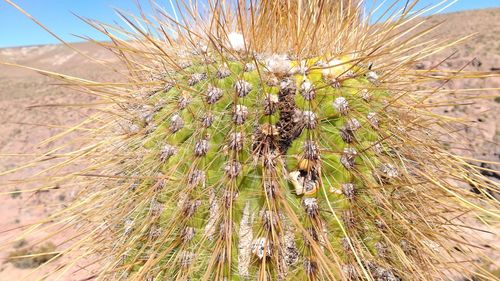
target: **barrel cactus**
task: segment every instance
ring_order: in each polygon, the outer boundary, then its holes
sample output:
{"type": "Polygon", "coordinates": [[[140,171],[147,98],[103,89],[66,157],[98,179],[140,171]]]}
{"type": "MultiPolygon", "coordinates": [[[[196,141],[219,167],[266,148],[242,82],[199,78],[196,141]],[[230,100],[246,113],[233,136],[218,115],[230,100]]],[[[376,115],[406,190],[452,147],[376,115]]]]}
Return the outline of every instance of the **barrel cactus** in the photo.
{"type": "Polygon", "coordinates": [[[424,88],[431,74],[410,68],[417,60],[436,51],[442,46],[417,44],[405,36],[420,20],[405,12],[387,22],[371,25],[362,13],[362,5],[353,1],[263,1],[209,1],[208,14],[197,6],[185,6],[184,19],[176,19],[159,10],[156,19],[123,17],[130,29],[116,31],[127,38],[112,34],[105,25],[92,24],[110,37],[112,43],[100,43],[118,55],[128,74],[128,83],[99,83],[57,76],[113,103],[82,123],[81,144],[66,163],[80,167],[69,177],[53,177],[54,182],[76,184],[80,192],[74,203],[51,218],[55,225],[75,225],[78,233],[70,249],[99,265],[94,277],[104,280],[435,280],[456,272],[491,277],[482,269],[463,266],[456,251],[468,252],[467,234],[461,226],[460,218],[463,213],[497,217],[486,191],[498,188],[483,178],[467,163],[446,150],[440,136],[449,129],[449,121],[427,109],[426,104],[430,95],[439,95],[440,88],[424,88]],[[472,183],[484,193],[478,196],[462,188],[462,183],[472,183]]]}

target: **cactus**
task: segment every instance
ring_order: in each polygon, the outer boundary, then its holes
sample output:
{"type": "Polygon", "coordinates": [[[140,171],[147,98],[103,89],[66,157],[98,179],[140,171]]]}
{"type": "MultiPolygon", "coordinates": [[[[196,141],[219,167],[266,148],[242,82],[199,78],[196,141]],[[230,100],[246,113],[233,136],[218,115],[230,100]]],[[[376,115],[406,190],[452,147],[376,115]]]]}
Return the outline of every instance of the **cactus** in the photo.
{"type": "Polygon", "coordinates": [[[429,81],[429,74],[415,72],[409,66],[439,48],[433,45],[419,49],[412,39],[398,40],[414,19],[404,12],[400,19],[379,26],[367,24],[355,1],[261,1],[247,7],[244,1],[234,6],[213,2],[207,17],[195,8],[189,8],[193,18],[182,23],[164,15],[155,25],[150,21],[122,17],[135,32],[118,31],[128,39],[120,39],[103,26],[91,23],[110,37],[114,43],[100,43],[116,53],[130,73],[128,84],[105,84],[73,79],[67,76],[56,77],[98,93],[113,104],[82,123],[84,144],[73,153],[69,163],[80,165],[80,171],[67,178],[55,177],[52,181],[78,183],[80,193],[74,204],[51,218],[56,224],[70,218],[80,234],[69,251],[83,251],[100,264],[95,277],[105,280],[434,280],[451,272],[472,273],[492,277],[479,269],[470,270],[457,261],[453,247],[467,248],[466,235],[457,219],[462,213],[499,215],[492,207],[496,202],[475,195],[461,188],[460,182],[473,183],[481,190],[498,189],[469,165],[445,149],[439,138],[450,122],[425,109],[426,98],[434,89],[423,91],[415,88],[429,81]]]}

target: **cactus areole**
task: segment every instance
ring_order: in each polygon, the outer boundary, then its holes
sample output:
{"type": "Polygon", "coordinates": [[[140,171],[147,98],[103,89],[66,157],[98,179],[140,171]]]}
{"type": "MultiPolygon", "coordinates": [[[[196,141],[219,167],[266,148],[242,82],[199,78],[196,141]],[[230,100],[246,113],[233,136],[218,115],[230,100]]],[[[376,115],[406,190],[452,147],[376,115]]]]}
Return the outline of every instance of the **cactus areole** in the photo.
{"type": "Polygon", "coordinates": [[[155,20],[124,18],[131,30],[123,33],[128,38],[115,37],[102,28],[114,41],[104,46],[116,53],[128,70],[131,83],[102,85],[83,82],[74,82],[114,103],[86,121],[92,135],[80,160],[82,172],[70,181],[80,183],[82,196],[62,214],[80,216],[79,227],[89,233],[74,246],[100,258],[100,266],[95,275],[100,280],[435,280],[451,272],[463,272],[463,264],[455,263],[450,249],[462,238],[452,222],[454,214],[477,210],[456,182],[465,182],[472,176],[453,156],[441,148],[439,118],[421,106],[429,92],[415,90],[417,83],[424,84],[410,67],[420,55],[432,53],[436,47],[416,46],[412,40],[404,40],[402,34],[416,23],[405,12],[394,21],[370,26],[357,1],[264,1],[211,1],[208,14],[191,7],[191,18],[178,21],[160,11],[155,20]]]}

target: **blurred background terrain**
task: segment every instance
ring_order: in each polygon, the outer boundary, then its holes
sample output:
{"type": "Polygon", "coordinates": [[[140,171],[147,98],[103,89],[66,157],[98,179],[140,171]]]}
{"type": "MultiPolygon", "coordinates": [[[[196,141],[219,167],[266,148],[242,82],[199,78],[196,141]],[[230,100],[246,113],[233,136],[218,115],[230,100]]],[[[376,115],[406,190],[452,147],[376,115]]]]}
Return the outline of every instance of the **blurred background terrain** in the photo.
{"type": "MultiPolygon", "coordinates": [[[[74,89],[63,88],[54,81],[30,70],[0,65],[0,181],[1,191],[11,193],[0,196],[0,242],[19,235],[21,227],[42,218],[59,209],[74,196],[70,187],[49,187],[36,193],[20,192],[35,187],[31,183],[12,181],[34,175],[48,166],[27,167],[13,174],[5,175],[1,173],[35,158],[37,154],[48,148],[41,142],[76,124],[90,114],[91,110],[80,105],[95,103],[96,98],[74,89]]],[[[442,26],[422,40],[433,38],[457,38],[472,34],[476,34],[464,43],[433,56],[414,66],[417,69],[428,69],[449,57],[438,69],[464,69],[472,71],[500,71],[500,9],[496,8],[437,15],[428,20],[427,26],[442,22],[442,26]]],[[[466,106],[456,105],[435,109],[439,113],[454,117],[461,118],[473,127],[464,129],[467,136],[458,143],[450,143],[450,148],[466,157],[479,159],[470,162],[496,171],[500,168],[489,162],[500,160],[500,100],[498,90],[485,90],[477,93],[486,97],[466,106]]],[[[98,81],[114,81],[119,78],[116,74],[85,58],[63,45],[44,45],[0,49],[0,61],[6,61],[98,81]]],[[[62,237],[41,241],[35,237],[27,237],[16,244],[0,248],[0,281],[14,280],[46,261],[50,256],[39,256],[24,259],[8,260],[9,255],[22,253],[55,252],[64,244],[62,237]]],[[[492,89],[500,88],[500,78],[495,78],[453,81],[445,85],[449,89],[474,88],[492,89]]],[[[75,43],[75,47],[90,56],[113,61],[111,53],[91,43],[75,43]]],[[[81,269],[78,273],[69,275],[62,280],[81,280],[88,276],[90,269],[81,269]]],[[[491,270],[499,270],[500,256],[492,250],[490,258],[494,261],[488,264],[491,270]]],[[[494,172],[485,171],[484,175],[499,183],[500,175],[494,172]]],[[[54,149],[72,136],[68,136],[47,146],[54,149]]],[[[487,243],[496,243],[493,237],[483,237],[487,243]]]]}

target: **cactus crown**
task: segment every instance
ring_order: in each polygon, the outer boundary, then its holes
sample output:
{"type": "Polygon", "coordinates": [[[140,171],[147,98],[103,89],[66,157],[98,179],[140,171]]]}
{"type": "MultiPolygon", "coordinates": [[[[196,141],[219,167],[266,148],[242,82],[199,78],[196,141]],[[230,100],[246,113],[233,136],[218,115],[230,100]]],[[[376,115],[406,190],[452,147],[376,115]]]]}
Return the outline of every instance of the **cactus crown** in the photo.
{"type": "Polygon", "coordinates": [[[449,124],[425,108],[429,93],[437,95],[439,90],[417,91],[415,85],[428,82],[427,74],[414,72],[410,67],[416,60],[434,52],[438,47],[418,45],[404,35],[417,20],[406,12],[386,23],[369,25],[356,1],[264,1],[210,1],[209,13],[202,13],[194,3],[184,15],[191,17],[176,20],[159,10],[156,20],[123,17],[133,31],[117,29],[124,39],[112,34],[102,25],[91,23],[110,37],[113,43],[98,43],[115,52],[129,71],[129,83],[106,85],[62,77],[114,103],[81,124],[89,133],[83,136],[88,142],[77,151],[72,162],[83,167],[71,181],[79,183],[81,194],[75,204],[52,219],[74,215],[83,235],[70,249],[100,256],[102,264],[95,274],[101,279],[166,280],[429,280],[442,277],[449,271],[465,271],[451,250],[455,244],[466,245],[455,217],[465,212],[485,211],[490,215],[497,214],[482,207],[485,203],[462,190],[457,182],[474,182],[482,188],[493,188],[464,162],[443,149],[439,137],[449,124]]]}

